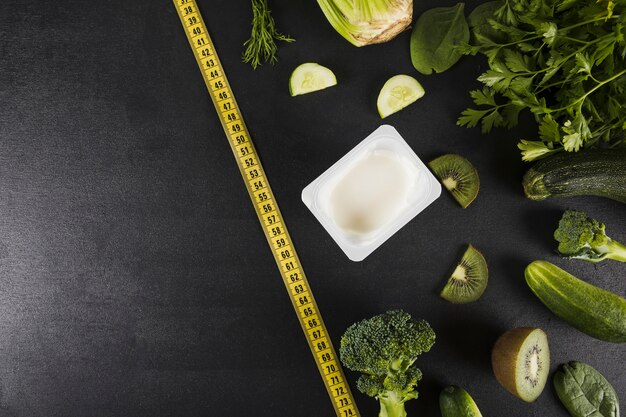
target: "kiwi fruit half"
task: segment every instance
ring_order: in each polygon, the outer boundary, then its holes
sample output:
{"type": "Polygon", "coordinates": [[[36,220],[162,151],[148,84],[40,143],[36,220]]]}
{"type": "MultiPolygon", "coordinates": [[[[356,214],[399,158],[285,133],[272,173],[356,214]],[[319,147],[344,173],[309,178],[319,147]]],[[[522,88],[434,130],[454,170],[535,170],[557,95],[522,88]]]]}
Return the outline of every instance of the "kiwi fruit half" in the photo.
{"type": "Polygon", "coordinates": [[[440,294],[441,297],[452,303],[459,304],[472,302],[478,300],[482,295],[487,287],[488,279],[488,269],[486,261],[483,255],[473,246],[469,245],[440,294]]]}
{"type": "Polygon", "coordinates": [[[465,158],[456,154],[445,154],[433,160],[428,164],[430,168],[456,200],[463,208],[467,208],[471,202],[475,199],[479,191],[480,183],[478,173],[474,166],[465,158]]]}
{"type": "Polygon", "coordinates": [[[503,334],[497,341],[492,351],[492,365],[495,376],[499,383],[512,394],[527,402],[534,402],[543,391],[547,380],[550,368],[550,352],[547,337],[543,330],[530,327],[522,327],[510,330],[503,334]]]}

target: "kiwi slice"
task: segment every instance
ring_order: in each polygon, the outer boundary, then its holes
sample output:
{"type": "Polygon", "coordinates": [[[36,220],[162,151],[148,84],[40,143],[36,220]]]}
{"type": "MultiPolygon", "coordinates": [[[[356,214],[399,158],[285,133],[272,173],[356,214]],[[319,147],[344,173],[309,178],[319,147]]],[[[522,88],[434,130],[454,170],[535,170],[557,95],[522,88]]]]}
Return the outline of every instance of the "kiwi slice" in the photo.
{"type": "Polygon", "coordinates": [[[476,197],[480,186],[480,182],[477,170],[468,160],[461,156],[454,154],[446,154],[433,160],[428,164],[430,168],[456,200],[463,208],[467,208],[476,197]]]}
{"type": "Polygon", "coordinates": [[[479,299],[485,291],[488,281],[488,269],[486,261],[483,255],[474,247],[470,244],[441,292],[440,296],[449,302],[457,304],[473,302],[479,299]]]}
{"type": "Polygon", "coordinates": [[[527,402],[532,402],[537,399],[544,389],[550,369],[550,352],[547,337],[543,330],[530,327],[522,327],[510,330],[502,335],[497,341],[492,351],[492,365],[495,376],[499,383],[512,394],[527,402]]]}

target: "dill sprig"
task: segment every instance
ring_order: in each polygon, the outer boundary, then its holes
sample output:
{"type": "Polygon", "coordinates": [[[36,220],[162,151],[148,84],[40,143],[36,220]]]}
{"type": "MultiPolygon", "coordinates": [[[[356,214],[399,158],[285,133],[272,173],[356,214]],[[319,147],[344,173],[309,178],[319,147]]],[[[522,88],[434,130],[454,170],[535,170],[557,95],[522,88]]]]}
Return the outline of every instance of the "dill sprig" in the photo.
{"type": "Polygon", "coordinates": [[[287,35],[283,35],[277,31],[275,23],[268,5],[267,0],[251,0],[253,13],[251,37],[244,43],[245,50],[242,59],[244,63],[250,63],[254,70],[263,62],[269,62],[273,64],[277,61],[277,49],[276,40],[290,42],[295,41],[287,35]]]}

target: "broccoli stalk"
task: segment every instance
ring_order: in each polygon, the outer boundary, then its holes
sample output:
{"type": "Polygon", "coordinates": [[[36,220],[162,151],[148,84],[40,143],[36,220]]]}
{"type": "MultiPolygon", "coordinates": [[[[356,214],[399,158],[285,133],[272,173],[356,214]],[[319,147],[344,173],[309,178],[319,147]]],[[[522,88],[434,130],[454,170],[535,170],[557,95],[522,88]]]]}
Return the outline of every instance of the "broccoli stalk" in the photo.
{"type": "Polygon", "coordinates": [[[416,387],[422,376],[421,370],[413,365],[416,359],[421,353],[429,351],[435,340],[435,333],[425,320],[415,320],[407,313],[401,310],[393,310],[356,323],[349,327],[341,338],[340,357],[343,364],[348,368],[362,373],[357,382],[357,387],[362,393],[378,399],[381,407],[379,417],[406,417],[405,402],[418,397],[416,387]]]}
{"type": "Polygon", "coordinates": [[[408,399],[412,398],[402,398],[396,393],[392,391],[388,391],[384,394],[382,394],[377,397],[379,401],[381,409],[379,416],[382,417],[406,417],[406,413],[404,403],[408,399]]]}
{"type": "Polygon", "coordinates": [[[558,248],[558,252],[564,257],[575,259],[580,259],[592,262],[599,262],[607,258],[623,262],[626,262],[626,246],[606,235],[605,229],[605,225],[595,219],[590,218],[583,212],[572,210],[567,210],[564,213],[554,234],[554,238],[559,242],[558,248]]]}

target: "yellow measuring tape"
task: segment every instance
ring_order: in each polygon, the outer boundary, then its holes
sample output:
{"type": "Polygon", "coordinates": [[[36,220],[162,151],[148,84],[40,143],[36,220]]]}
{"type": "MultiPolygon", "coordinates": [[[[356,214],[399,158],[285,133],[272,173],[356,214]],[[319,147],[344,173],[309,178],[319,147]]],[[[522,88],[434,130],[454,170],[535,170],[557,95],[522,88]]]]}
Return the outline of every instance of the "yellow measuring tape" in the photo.
{"type": "Polygon", "coordinates": [[[274,196],[224,72],[195,0],[174,0],[175,6],[221,122],[229,141],[250,196],[266,237],[279,268],[282,277],[313,355],[338,417],[357,417],[359,413],[344,374],[299,260],[274,196]]]}

